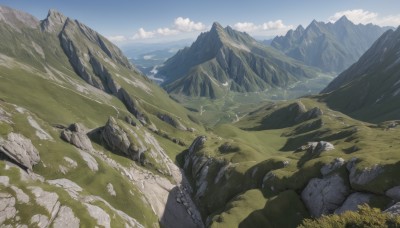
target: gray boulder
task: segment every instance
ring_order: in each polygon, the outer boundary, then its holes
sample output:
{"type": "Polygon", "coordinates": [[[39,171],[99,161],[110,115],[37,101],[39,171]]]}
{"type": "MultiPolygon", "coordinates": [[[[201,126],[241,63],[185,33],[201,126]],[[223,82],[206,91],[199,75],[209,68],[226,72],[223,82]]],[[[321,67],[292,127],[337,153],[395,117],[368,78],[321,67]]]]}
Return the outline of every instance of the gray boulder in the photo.
{"type": "Polygon", "coordinates": [[[312,144],[312,145],[308,150],[308,152],[310,152],[314,154],[319,154],[323,152],[328,151],[335,149],[335,147],[331,143],[323,141],[320,141],[316,144],[312,144]]]}
{"type": "Polygon", "coordinates": [[[0,224],[3,224],[5,220],[11,219],[15,217],[17,213],[17,211],[15,207],[16,201],[14,197],[11,194],[5,193],[0,192],[0,224]]]}
{"type": "Polygon", "coordinates": [[[324,141],[320,141],[318,142],[309,142],[306,144],[296,149],[296,151],[307,151],[307,153],[318,155],[323,152],[335,149],[335,147],[331,143],[324,141]]]}
{"type": "Polygon", "coordinates": [[[111,196],[116,196],[116,193],[112,184],[110,183],[109,183],[106,185],[107,191],[111,196]]]}
{"type": "Polygon", "coordinates": [[[107,214],[104,210],[97,206],[86,203],[85,204],[85,205],[90,216],[94,218],[97,222],[97,224],[101,226],[106,228],[110,228],[111,220],[109,214],[107,214]]]}
{"type": "Polygon", "coordinates": [[[79,228],[80,222],[79,218],[76,217],[73,212],[72,209],[66,206],[61,206],[58,212],[57,216],[54,220],[53,225],[54,228],[79,228]]]}
{"type": "Polygon", "coordinates": [[[358,192],[351,194],[345,201],[342,206],[335,210],[336,215],[337,214],[341,214],[347,211],[356,211],[358,210],[358,206],[364,204],[369,203],[371,199],[373,196],[373,194],[363,193],[358,192]]]}
{"type": "Polygon", "coordinates": [[[118,125],[117,121],[111,116],[108,121],[104,127],[101,134],[104,141],[107,145],[112,151],[121,152],[136,161],[142,162],[144,159],[143,153],[146,151],[141,149],[130,140],[127,133],[122,127],[118,125]]]}
{"type": "Polygon", "coordinates": [[[336,158],[331,162],[323,166],[320,171],[323,176],[327,176],[327,175],[343,166],[345,164],[345,160],[342,158],[336,158]]]}
{"type": "Polygon", "coordinates": [[[349,172],[350,172],[349,179],[352,186],[357,185],[364,185],[370,182],[376,178],[382,173],[384,172],[384,171],[383,167],[377,164],[376,164],[371,167],[367,167],[361,170],[358,170],[356,164],[358,160],[357,158],[353,158],[347,163],[346,167],[349,172]]]}
{"type": "Polygon", "coordinates": [[[7,140],[0,139],[0,154],[2,153],[12,161],[25,168],[31,171],[33,166],[39,163],[40,159],[39,152],[32,143],[30,139],[25,138],[23,135],[11,132],[7,135],[7,140]]]}
{"type": "Polygon", "coordinates": [[[390,188],[390,189],[386,191],[385,195],[389,197],[397,202],[398,201],[400,201],[400,186],[396,186],[392,188],[390,188]]]}
{"type": "Polygon", "coordinates": [[[44,228],[48,227],[49,222],[49,218],[47,216],[39,214],[34,214],[36,215],[32,216],[30,221],[31,225],[35,225],[40,228],[44,228]]]}
{"type": "Polygon", "coordinates": [[[393,215],[400,215],[400,202],[399,202],[395,204],[390,207],[383,212],[388,213],[389,213],[393,215]]]}
{"type": "Polygon", "coordinates": [[[89,138],[86,133],[86,130],[84,126],[78,123],[75,123],[70,125],[67,129],[64,129],[61,133],[61,138],[66,141],[80,149],[88,151],[92,151],[93,147],[89,138]]]}
{"type": "Polygon", "coordinates": [[[301,197],[306,206],[313,217],[319,217],[324,214],[329,214],[335,211],[339,207],[350,193],[350,189],[345,183],[343,179],[338,175],[333,175],[322,179],[314,178],[310,180],[305,189],[301,192],[301,197]]]}

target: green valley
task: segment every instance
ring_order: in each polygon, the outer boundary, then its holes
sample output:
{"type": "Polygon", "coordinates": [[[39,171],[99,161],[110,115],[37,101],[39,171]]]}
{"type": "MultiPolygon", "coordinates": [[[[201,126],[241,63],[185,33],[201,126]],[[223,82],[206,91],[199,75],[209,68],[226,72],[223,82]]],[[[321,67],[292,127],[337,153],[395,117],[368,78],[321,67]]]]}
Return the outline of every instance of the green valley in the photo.
{"type": "MultiPolygon", "coordinates": [[[[0,227],[299,227],[369,227],[398,227],[400,219],[400,130],[399,75],[400,31],[372,25],[354,25],[344,17],[335,23],[312,22],[309,27],[337,26],[335,34],[343,32],[341,38],[350,40],[352,58],[337,61],[323,66],[297,59],[289,54],[304,49],[292,37],[306,36],[311,28],[290,30],[285,37],[275,37],[271,47],[260,43],[247,33],[215,23],[210,27],[181,18],[175,21],[174,27],[151,31],[140,30],[143,37],[198,31],[203,31],[192,45],[179,51],[158,68],[159,76],[165,80],[161,87],[140,72],[113,42],[90,27],[55,10],[49,10],[47,17],[41,21],[27,13],[5,6],[0,7],[0,227]],[[276,46],[279,41],[289,37],[295,46],[279,51],[276,46]],[[361,43],[362,48],[354,47],[354,39],[343,34],[357,34],[356,40],[370,32],[361,43]],[[338,72],[357,60],[357,55],[362,57],[336,78],[334,72],[338,72]],[[348,25],[341,30],[340,24],[348,25]]],[[[329,47],[343,44],[331,36],[322,42],[329,47]]],[[[348,57],[341,49],[349,46],[344,45],[334,51],[348,57]]],[[[319,49],[323,56],[328,49],[319,49]]]]}

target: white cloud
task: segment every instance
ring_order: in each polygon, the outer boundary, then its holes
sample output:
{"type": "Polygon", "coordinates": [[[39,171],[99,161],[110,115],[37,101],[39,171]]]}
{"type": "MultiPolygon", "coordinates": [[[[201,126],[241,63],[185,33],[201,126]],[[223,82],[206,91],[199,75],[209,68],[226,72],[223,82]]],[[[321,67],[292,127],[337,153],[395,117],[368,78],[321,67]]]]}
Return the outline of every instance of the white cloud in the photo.
{"type": "Polygon", "coordinates": [[[153,38],[155,34],[155,32],[153,31],[147,31],[143,28],[140,28],[134,35],[132,38],[133,39],[144,39],[153,38]]]}
{"type": "Polygon", "coordinates": [[[247,22],[239,22],[233,25],[234,30],[235,29],[243,32],[252,32],[258,30],[260,27],[254,24],[255,23],[247,22]]]}
{"type": "Polygon", "coordinates": [[[127,40],[127,38],[125,36],[121,35],[117,35],[115,36],[108,36],[107,39],[112,42],[118,43],[119,42],[123,42],[127,40]]]}
{"type": "Polygon", "coordinates": [[[291,25],[285,25],[282,20],[277,20],[275,21],[269,21],[258,25],[251,22],[239,22],[233,25],[233,28],[239,31],[245,32],[249,33],[253,35],[276,35],[285,33],[288,30],[293,28],[293,26],[291,25]]]}
{"type": "Polygon", "coordinates": [[[140,28],[131,38],[132,40],[145,39],[157,38],[158,37],[165,36],[178,35],[178,34],[194,32],[203,31],[207,28],[204,24],[200,22],[196,22],[192,21],[188,18],[179,17],[174,20],[174,24],[170,27],[160,28],[154,29],[156,30],[147,31],[143,28],[140,28]]]}
{"type": "Polygon", "coordinates": [[[175,35],[179,33],[179,31],[177,30],[172,29],[168,28],[159,28],[154,32],[157,34],[165,36],[171,35],[175,35]]]}
{"type": "Polygon", "coordinates": [[[293,27],[294,26],[288,26],[284,25],[283,21],[281,20],[277,20],[275,21],[271,21],[267,22],[262,25],[264,31],[265,30],[272,30],[289,29],[293,27]]]}
{"type": "Polygon", "coordinates": [[[203,31],[207,28],[206,27],[203,23],[199,22],[195,23],[197,22],[192,21],[188,18],[179,17],[175,19],[174,23],[174,27],[178,30],[182,32],[202,31],[203,31]]]}
{"type": "Polygon", "coordinates": [[[359,23],[363,24],[367,24],[370,23],[382,26],[394,26],[396,27],[400,25],[400,15],[397,15],[381,16],[377,13],[368,11],[361,9],[356,9],[352,10],[348,10],[337,12],[332,16],[328,18],[330,22],[334,22],[341,18],[343,16],[345,16],[354,23],[359,24],[359,23]]]}

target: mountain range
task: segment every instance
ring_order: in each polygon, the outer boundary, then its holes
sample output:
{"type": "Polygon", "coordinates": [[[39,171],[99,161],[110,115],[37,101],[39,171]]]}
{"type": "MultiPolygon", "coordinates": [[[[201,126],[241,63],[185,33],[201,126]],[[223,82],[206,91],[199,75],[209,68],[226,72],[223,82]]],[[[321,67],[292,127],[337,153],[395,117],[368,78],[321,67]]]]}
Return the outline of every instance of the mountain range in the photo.
{"type": "Polygon", "coordinates": [[[399,105],[400,91],[400,42],[400,30],[398,27],[396,31],[390,30],[386,32],[363,54],[359,60],[333,80],[321,93],[327,93],[323,100],[328,103],[330,107],[360,119],[367,121],[379,122],[387,120],[400,119],[400,109],[399,105]]]}
{"type": "Polygon", "coordinates": [[[376,25],[370,24],[365,25],[361,24],[356,25],[344,16],[334,23],[328,22],[328,23],[313,21],[305,28],[300,25],[294,30],[289,30],[285,36],[277,36],[271,41],[271,46],[281,51],[287,55],[310,66],[316,67],[326,72],[340,73],[352,64],[357,61],[360,56],[371,46],[376,39],[382,35],[389,27],[380,27],[376,25]]]}
{"type": "MultiPolygon", "coordinates": [[[[296,227],[302,224],[306,227],[305,219],[318,219],[319,227],[336,226],[352,226],[360,222],[375,224],[388,216],[396,227],[400,224],[400,180],[398,176],[400,169],[400,129],[398,96],[400,76],[399,72],[400,29],[386,31],[359,60],[341,74],[320,94],[290,100],[268,101],[243,107],[231,100],[223,104],[241,115],[233,122],[206,127],[201,118],[219,119],[212,108],[221,104],[209,102],[209,108],[188,109],[175,101],[172,96],[137,70],[114,44],[89,27],[54,10],[50,10],[45,20],[39,20],[28,14],[0,5],[0,227],[11,227],[296,227]],[[346,214],[364,204],[369,205],[378,217],[360,213],[346,214]]],[[[212,97],[229,90],[242,92],[287,86],[305,79],[313,79],[315,71],[269,47],[261,46],[246,34],[215,24],[210,32],[203,33],[192,46],[181,51],[165,65],[164,72],[171,71],[164,88],[171,88],[189,77],[206,85],[204,90],[189,89],[188,93],[181,89],[170,92],[212,97]],[[265,66],[276,77],[258,77],[253,70],[258,68],[262,73],[265,66]],[[246,73],[246,77],[230,77],[224,70],[246,73]],[[209,69],[222,72],[220,78],[212,78],[209,69]]],[[[188,88],[199,88],[188,79],[188,88]]],[[[246,102],[248,97],[240,93],[239,98],[246,102]]]]}
{"type": "Polygon", "coordinates": [[[243,92],[252,92],[263,91],[273,88],[285,88],[294,83],[306,79],[316,77],[316,73],[313,69],[304,66],[280,53],[272,48],[262,45],[246,33],[236,31],[229,27],[223,28],[219,23],[214,23],[210,31],[201,34],[191,46],[181,50],[174,56],[166,61],[163,66],[158,69],[158,74],[165,78],[163,86],[169,93],[182,94],[189,96],[198,96],[214,98],[220,97],[228,91],[243,92]]]}

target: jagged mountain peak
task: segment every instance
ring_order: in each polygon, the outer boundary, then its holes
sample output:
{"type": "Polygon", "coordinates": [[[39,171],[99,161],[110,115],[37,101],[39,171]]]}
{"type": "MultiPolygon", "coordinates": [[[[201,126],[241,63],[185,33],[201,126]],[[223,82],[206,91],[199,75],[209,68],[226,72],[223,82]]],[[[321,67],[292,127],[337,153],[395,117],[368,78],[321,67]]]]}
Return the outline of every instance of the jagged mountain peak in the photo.
{"type": "Polygon", "coordinates": [[[268,88],[274,87],[284,87],[303,78],[309,78],[314,76],[314,72],[306,70],[271,48],[259,44],[256,40],[246,33],[235,30],[229,26],[224,28],[218,23],[214,23],[210,31],[201,34],[190,48],[184,49],[165,62],[163,67],[159,68],[159,74],[165,76],[164,86],[168,92],[175,93],[179,93],[191,96],[203,96],[216,98],[224,93],[223,91],[248,92],[252,92],[263,91],[268,88]]]}
{"type": "Polygon", "coordinates": [[[61,13],[54,9],[50,9],[46,18],[41,23],[41,27],[43,31],[50,32],[58,32],[66,22],[69,19],[61,13]]]}
{"type": "Polygon", "coordinates": [[[63,23],[67,20],[67,17],[63,15],[63,14],[58,11],[54,9],[50,9],[48,12],[47,19],[49,19],[54,20],[58,22],[63,23]]]}
{"type": "Polygon", "coordinates": [[[351,21],[344,15],[345,16],[343,16],[338,20],[334,23],[336,24],[355,24],[351,21]]]}
{"type": "Polygon", "coordinates": [[[244,32],[241,32],[233,29],[232,27],[228,26],[224,28],[222,25],[215,21],[210,31],[204,34],[214,37],[214,42],[218,43],[222,46],[228,46],[231,48],[236,48],[248,51],[252,50],[251,49],[250,45],[251,46],[255,44],[256,42],[251,36],[244,32]]]}
{"type": "Polygon", "coordinates": [[[303,26],[301,25],[299,25],[296,29],[295,31],[298,32],[303,32],[305,30],[303,26]]]}
{"type": "Polygon", "coordinates": [[[315,19],[313,19],[309,26],[313,25],[317,25],[319,22],[315,19]]]}
{"type": "Polygon", "coordinates": [[[291,30],[284,36],[278,36],[271,42],[271,46],[283,52],[289,56],[305,63],[310,66],[317,67],[326,72],[339,73],[348,67],[358,59],[372,44],[377,38],[385,32],[388,28],[371,25],[355,24],[349,20],[345,15],[334,23],[319,22],[314,19],[303,32],[300,26],[295,31],[291,30]]]}
{"type": "Polygon", "coordinates": [[[211,31],[220,29],[224,29],[222,25],[220,23],[216,22],[215,21],[212,25],[211,31]]]}

